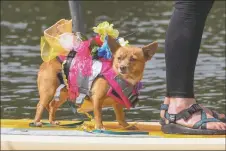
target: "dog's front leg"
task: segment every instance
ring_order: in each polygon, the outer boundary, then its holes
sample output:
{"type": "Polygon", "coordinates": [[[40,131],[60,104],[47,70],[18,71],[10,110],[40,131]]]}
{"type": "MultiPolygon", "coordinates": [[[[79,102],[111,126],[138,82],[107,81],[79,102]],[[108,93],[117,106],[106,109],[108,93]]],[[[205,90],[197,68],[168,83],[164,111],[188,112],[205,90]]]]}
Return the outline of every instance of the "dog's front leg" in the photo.
{"type": "Polygon", "coordinates": [[[106,100],[106,95],[109,88],[108,82],[104,79],[103,78],[99,78],[96,80],[95,81],[91,90],[91,99],[93,106],[94,111],[95,127],[97,129],[104,129],[102,121],[102,106],[104,102],[105,98],[106,100]]]}
{"type": "Polygon", "coordinates": [[[114,102],[113,106],[116,117],[117,122],[118,120],[119,125],[120,125],[125,128],[131,130],[137,130],[137,127],[133,126],[128,126],[130,125],[126,122],[125,118],[125,114],[123,110],[123,106],[121,104],[115,103],[114,102]]]}
{"type": "Polygon", "coordinates": [[[94,110],[95,127],[95,129],[104,129],[102,121],[102,109],[103,99],[99,99],[98,97],[94,96],[93,95],[92,99],[94,110]]]}
{"type": "Polygon", "coordinates": [[[113,106],[116,117],[117,122],[118,120],[119,125],[124,126],[122,127],[126,127],[130,125],[125,121],[125,116],[122,105],[118,104],[119,103],[114,103],[113,106]]]}

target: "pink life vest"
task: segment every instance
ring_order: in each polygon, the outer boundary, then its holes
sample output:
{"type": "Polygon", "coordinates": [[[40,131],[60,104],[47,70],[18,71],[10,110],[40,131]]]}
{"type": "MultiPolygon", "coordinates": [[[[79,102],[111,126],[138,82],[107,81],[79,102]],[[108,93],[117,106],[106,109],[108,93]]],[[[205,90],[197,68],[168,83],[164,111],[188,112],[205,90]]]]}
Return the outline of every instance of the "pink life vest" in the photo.
{"type": "MultiPolygon", "coordinates": [[[[128,109],[135,106],[135,104],[139,101],[138,97],[139,93],[138,91],[141,87],[141,83],[139,82],[134,86],[133,86],[116,74],[112,67],[112,61],[110,60],[101,59],[99,60],[102,64],[102,66],[99,74],[107,80],[110,86],[110,87],[107,93],[108,96],[111,97],[119,103],[126,107],[128,109]]],[[[80,92],[80,94],[77,99],[76,99],[76,103],[78,98],[78,100],[84,100],[85,96],[89,93],[80,92]]],[[[60,61],[64,61],[66,58],[67,57],[59,56],[60,61]]],[[[87,91],[90,91],[91,87],[90,85],[88,89],[87,87],[87,91]]],[[[92,76],[92,82],[94,81],[96,77],[94,79],[92,76]]],[[[84,101],[79,101],[78,102],[80,102],[79,104],[84,101]]]]}

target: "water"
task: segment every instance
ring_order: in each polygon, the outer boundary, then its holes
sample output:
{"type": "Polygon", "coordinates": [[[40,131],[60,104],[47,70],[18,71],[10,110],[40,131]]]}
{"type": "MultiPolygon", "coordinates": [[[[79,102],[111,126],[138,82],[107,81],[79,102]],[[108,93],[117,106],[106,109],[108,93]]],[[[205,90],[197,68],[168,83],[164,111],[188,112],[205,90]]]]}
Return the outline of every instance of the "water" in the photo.
{"type": "MultiPolygon", "coordinates": [[[[67,2],[59,1],[55,2],[45,1],[1,1],[1,118],[9,118],[13,119],[26,118],[33,118],[35,114],[36,105],[38,101],[38,96],[36,81],[38,69],[41,62],[39,46],[40,40],[44,30],[62,18],[70,19],[69,7],[67,2]]],[[[83,2],[84,13],[84,17],[86,24],[86,30],[89,37],[92,33],[92,27],[105,20],[114,23],[115,27],[120,31],[120,36],[124,36],[135,31],[137,32],[127,38],[131,44],[141,46],[149,43],[155,40],[159,41],[159,51],[147,65],[145,71],[143,82],[144,86],[141,93],[141,101],[139,107],[126,112],[127,121],[145,121],[153,119],[159,119],[159,107],[165,95],[165,63],[163,50],[165,33],[167,28],[172,11],[173,2],[167,1],[150,1],[144,2],[140,1],[134,2],[127,1],[121,2],[103,2],[83,2]]],[[[225,95],[225,35],[225,1],[216,1],[208,17],[203,36],[202,44],[199,55],[195,75],[195,91],[198,101],[204,104],[208,107],[213,108],[221,112],[225,113],[225,106],[226,102],[225,95]]],[[[70,119],[75,118],[66,103],[57,112],[57,119],[70,119]]],[[[104,120],[115,120],[114,113],[111,107],[103,110],[104,120]]],[[[47,112],[42,116],[47,119],[47,112]]]]}

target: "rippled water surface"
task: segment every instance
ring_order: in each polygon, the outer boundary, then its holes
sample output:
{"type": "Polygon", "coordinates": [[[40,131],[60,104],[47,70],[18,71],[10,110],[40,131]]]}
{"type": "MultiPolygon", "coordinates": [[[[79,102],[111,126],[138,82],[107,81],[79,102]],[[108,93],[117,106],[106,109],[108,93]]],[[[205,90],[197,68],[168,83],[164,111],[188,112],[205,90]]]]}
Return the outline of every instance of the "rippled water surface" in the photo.
{"type": "MultiPolygon", "coordinates": [[[[44,30],[62,18],[70,19],[68,3],[61,1],[54,2],[46,1],[1,1],[1,118],[34,118],[35,110],[39,95],[38,96],[36,81],[38,69],[41,62],[39,45],[41,36],[44,30]]],[[[163,50],[165,33],[167,28],[172,11],[173,2],[169,1],[142,1],[132,2],[128,1],[120,2],[87,2],[82,3],[86,25],[86,30],[88,35],[92,34],[92,27],[105,20],[114,23],[115,27],[120,31],[120,35],[123,36],[136,31],[136,33],[127,38],[131,44],[138,45],[144,45],[156,39],[159,43],[159,51],[147,65],[145,71],[143,82],[144,86],[141,93],[141,101],[138,107],[126,112],[128,120],[145,121],[153,119],[159,119],[159,107],[165,95],[165,63],[163,50]]],[[[226,102],[225,95],[225,45],[226,47],[225,38],[226,34],[225,29],[225,2],[221,1],[216,1],[209,15],[207,20],[195,74],[195,92],[198,101],[209,107],[225,113],[225,106],[226,102]]],[[[70,119],[75,118],[66,103],[64,104],[57,113],[57,119],[70,119]]],[[[104,110],[104,120],[114,120],[113,110],[110,107],[104,110]]],[[[47,113],[45,113],[43,118],[47,118],[47,113]]]]}

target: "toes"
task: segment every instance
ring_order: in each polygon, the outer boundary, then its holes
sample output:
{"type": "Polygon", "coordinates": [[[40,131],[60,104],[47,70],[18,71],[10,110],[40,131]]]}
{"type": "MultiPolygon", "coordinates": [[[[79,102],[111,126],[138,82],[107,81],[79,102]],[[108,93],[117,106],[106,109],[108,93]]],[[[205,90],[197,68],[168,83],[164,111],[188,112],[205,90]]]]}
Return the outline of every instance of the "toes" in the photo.
{"type": "Polygon", "coordinates": [[[224,130],[224,125],[219,125],[220,129],[223,130],[224,130]]]}
{"type": "Polygon", "coordinates": [[[218,130],[226,130],[226,124],[221,122],[212,122],[207,124],[207,129],[218,130]]]}
{"type": "Polygon", "coordinates": [[[40,122],[34,122],[34,125],[38,127],[41,127],[42,125],[42,123],[40,122]]]}
{"type": "Polygon", "coordinates": [[[226,130],[226,124],[225,123],[221,123],[220,126],[222,130],[226,130]]]}
{"type": "Polygon", "coordinates": [[[121,129],[128,130],[138,130],[138,129],[135,125],[135,124],[130,125],[127,123],[123,123],[125,124],[121,124],[119,125],[123,128],[121,129]]]}
{"type": "Polygon", "coordinates": [[[129,130],[139,130],[136,126],[132,126],[125,129],[129,130]]]}
{"type": "Polygon", "coordinates": [[[221,130],[222,129],[221,125],[222,127],[221,123],[217,122],[219,123],[216,123],[216,128],[217,130],[221,130]]]}
{"type": "Polygon", "coordinates": [[[61,123],[58,121],[54,121],[55,125],[59,125],[61,123]]]}
{"type": "Polygon", "coordinates": [[[102,125],[97,125],[96,124],[95,129],[104,130],[105,130],[104,126],[102,125]]]}
{"type": "Polygon", "coordinates": [[[226,126],[225,123],[220,122],[219,124],[218,124],[220,129],[222,130],[226,130],[226,126]]]}
{"type": "Polygon", "coordinates": [[[58,121],[51,121],[50,123],[54,125],[59,125],[61,123],[58,121]]]}
{"type": "Polygon", "coordinates": [[[102,131],[107,130],[103,127],[101,128],[96,128],[97,130],[101,130],[102,131]]]}

